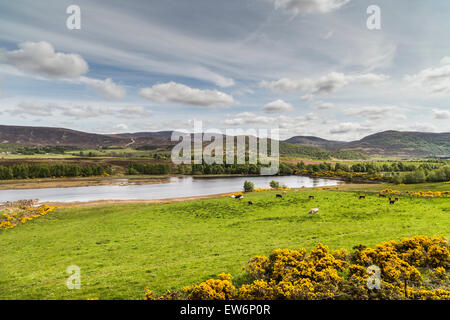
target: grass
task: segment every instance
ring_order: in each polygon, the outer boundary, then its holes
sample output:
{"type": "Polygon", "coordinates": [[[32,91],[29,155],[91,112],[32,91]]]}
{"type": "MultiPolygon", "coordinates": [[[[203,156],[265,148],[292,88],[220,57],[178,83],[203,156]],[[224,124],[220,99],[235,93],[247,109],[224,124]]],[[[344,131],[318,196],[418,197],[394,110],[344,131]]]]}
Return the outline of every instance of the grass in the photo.
{"type": "Polygon", "coordinates": [[[341,185],[341,189],[345,191],[352,191],[357,192],[355,191],[366,192],[378,192],[384,189],[390,189],[400,191],[404,193],[409,191],[413,192],[422,191],[431,191],[435,192],[440,191],[450,191],[450,184],[440,183],[432,183],[410,184],[403,184],[399,185],[391,184],[355,184],[341,185]]]}
{"type": "Polygon", "coordinates": [[[146,286],[160,294],[167,289],[179,289],[194,282],[199,282],[223,272],[230,272],[238,282],[243,281],[245,272],[241,269],[251,256],[270,253],[275,248],[311,248],[321,241],[332,249],[344,248],[349,249],[360,243],[372,246],[383,241],[416,235],[450,235],[449,199],[438,198],[432,199],[402,197],[396,205],[389,205],[387,200],[378,198],[375,194],[369,194],[366,200],[359,200],[355,192],[306,190],[302,191],[290,191],[284,199],[276,199],[273,191],[247,194],[244,202],[228,198],[216,198],[176,203],[115,205],[58,209],[49,215],[27,223],[11,230],[0,230],[0,242],[2,246],[0,265],[0,299],[84,299],[96,297],[103,299],[142,299],[146,286]],[[71,265],[78,265],[81,269],[81,290],[68,290],[65,284],[67,279],[66,268],[71,265]],[[307,215],[308,209],[316,207],[321,208],[318,216],[307,215]],[[309,194],[315,194],[316,200],[306,200],[309,194]],[[255,205],[249,206],[246,200],[252,200],[255,205]]]}

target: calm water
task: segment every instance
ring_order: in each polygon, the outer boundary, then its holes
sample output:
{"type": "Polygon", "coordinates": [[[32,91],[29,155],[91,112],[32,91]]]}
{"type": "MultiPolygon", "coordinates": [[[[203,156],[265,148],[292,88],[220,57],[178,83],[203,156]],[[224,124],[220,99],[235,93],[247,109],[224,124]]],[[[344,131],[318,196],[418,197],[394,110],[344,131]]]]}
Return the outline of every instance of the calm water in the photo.
{"type": "Polygon", "coordinates": [[[285,176],[279,177],[260,176],[256,177],[205,178],[194,178],[190,177],[176,178],[169,178],[167,183],[162,184],[140,185],[129,185],[119,186],[119,185],[79,187],[34,189],[12,190],[0,190],[0,203],[7,201],[15,201],[25,199],[39,199],[40,201],[57,202],[92,201],[101,200],[144,200],[163,199],[181,197],[200,196],[241,191],[245,180],[250,180],[255,184],[255,188],[269,188],[270,181],[275,180],[291,188],[333,186],[338,185],[340,181],[324,179],[319,179],[297,176],[285,176]]]}

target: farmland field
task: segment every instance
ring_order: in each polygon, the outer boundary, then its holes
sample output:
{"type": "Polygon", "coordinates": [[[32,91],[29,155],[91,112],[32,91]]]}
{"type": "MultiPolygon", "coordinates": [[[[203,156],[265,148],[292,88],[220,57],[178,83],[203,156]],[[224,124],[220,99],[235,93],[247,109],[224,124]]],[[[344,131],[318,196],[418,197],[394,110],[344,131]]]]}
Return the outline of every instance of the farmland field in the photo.
{"type": "MultiPolygon", "coordinates": [[[[400,201],[393,205],[375,193],[368,193],[366,200],[358,200],[359,191],[292,190],[282,199],[275,199],[276,191],[258,192],[245,195],[245,201],[239,201],[226,197],[222,197],[176,203],[138,204],[61,208],[45,216],[10,230],[0,230],[0,242],[2,246],[0,265],[0,299],[141,299],[147,286],[159,294],[168,289],[180,289],[184,286],[213,277],[222,272],[232,273],[236,284],[247,280],[242,269],[250,257],[257,255],[268,255],[273,249],[284,248],[298,249],[302,247],[310,249],[320,242],[334,249],[344,248],[349,249],[358,244],[372,246],[383,241],[418,235],[450,237],[450,207],[448,198],[425,198],[401,196],[400,201]],[[77,264],[81,269],[81,290],[68,290],[66,286],[66,267],[77,264]],[[313,217],[307,213],[312,208],[320,208],[319,214],[313,217]],[[315,195],[315,199],[308,201],[308,195],[315,195]],[[247,200],[254,202],[252,206],[248,205],[247,200]]],[[[432,190],[448,189],[448,184],[435,184],[432,190]]],[[[382,184],[368,187],[372,191],[386,187],[382,184]]],[[[431,189],[432,184],[421,186],[426,190],[431,189]]]]}

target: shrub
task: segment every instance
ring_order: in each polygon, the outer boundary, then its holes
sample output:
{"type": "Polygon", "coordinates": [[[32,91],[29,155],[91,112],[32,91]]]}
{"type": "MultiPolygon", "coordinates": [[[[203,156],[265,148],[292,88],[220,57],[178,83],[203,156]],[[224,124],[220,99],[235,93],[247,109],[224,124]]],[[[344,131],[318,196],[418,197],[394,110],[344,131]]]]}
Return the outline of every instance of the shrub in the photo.
{"type": "Polygon", "coordinates": [[[243,186],[244,192],[253,192],[254,190],[254,186],[253,182],[249,181],[245,181],[243,186]]]}
{"type": "MultiPolygon", "coordinates": [[[[319,244],[308,253],[305,249],[296,250],[284,249],[274,250],[268,257],[262,256],[253,257],[248,261],[246,269],[252,279],[251,283],[243,284],[238,290],[234,287],[229,274],[221,274],[218,279],[210,279],[198,285],[186,288],[187,299],[230,299],[259,300],[289,299],[298,300],[335,299],[379,299],[383,300],[400,299],[450,299],[447,272],[450,268],[448,251],[449,245],[448,241],[441,237],[416,236],[398,241],[388,241],[371,248],[361,245],[354,247],[351,255],[346,250],[335,250],[331,254],[327,246],[319,244]],[[367,285],[370,275],[367,270],[370,265],[378,265],[380,272],[380,289],[370,289],[367,285]],[[429,274],[434,281],[423,281],[419,268],[429,274]]],[[[154,298],[150,290],[145,297],[154,298]]],[[[167,299],[174,296],[169,294],[167,299]]]]}
{"type": "Polygon", "coordinates": [[[236,294],[235,289],[231,281],[232,277],[228,274],[223,273],[218,275],[218,279],[210,279],[203,282],[198,285],[194,285],[191,287],[185,287],[184,290],[187,295],[187,299],[192,300],[230,300],[234,298],[236,294]]]}
{"type": "Polygon", "coordinates": [[[270,183],[270,187],[273,189],[279,189],[280,187],[280,183],[274,180],[273,179],[270,183]]]}

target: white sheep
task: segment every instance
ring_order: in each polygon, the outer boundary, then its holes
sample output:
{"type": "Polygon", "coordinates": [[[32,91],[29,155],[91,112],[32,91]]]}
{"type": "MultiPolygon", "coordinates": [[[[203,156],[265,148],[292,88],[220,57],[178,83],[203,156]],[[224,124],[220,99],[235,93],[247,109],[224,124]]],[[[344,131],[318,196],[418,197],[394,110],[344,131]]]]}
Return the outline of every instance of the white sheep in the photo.
{"type": "Polygon", "coordinates": [[[312,214],[317,214],[319,212],[319,208],[313,208],[307,213],[312,214]]]}

